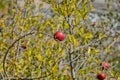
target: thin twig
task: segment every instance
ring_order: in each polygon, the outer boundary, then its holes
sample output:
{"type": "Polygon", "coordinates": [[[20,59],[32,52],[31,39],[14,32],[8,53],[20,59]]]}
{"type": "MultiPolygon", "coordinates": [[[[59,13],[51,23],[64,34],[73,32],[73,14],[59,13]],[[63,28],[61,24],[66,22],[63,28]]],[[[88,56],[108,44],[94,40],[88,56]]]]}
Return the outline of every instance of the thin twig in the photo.
{"type": "Polygon", "coordinates": [[[29,35],[34,34],[34,32],[32,32],[27,34],[26,34],[20,37],[13,42],[8,48],[4,56],[3,61],[3,70],[6,77],[8,77],[7,73],[5,68],[6,58],[10,50],[14,45],[14,44],[20,40],[21,39],[29,35]]]}
{"type": "Polygon", "coordinates": [[[108,49],[110,49],[120,38],[119,37],[113,41],[107,48],[108,49]]]}

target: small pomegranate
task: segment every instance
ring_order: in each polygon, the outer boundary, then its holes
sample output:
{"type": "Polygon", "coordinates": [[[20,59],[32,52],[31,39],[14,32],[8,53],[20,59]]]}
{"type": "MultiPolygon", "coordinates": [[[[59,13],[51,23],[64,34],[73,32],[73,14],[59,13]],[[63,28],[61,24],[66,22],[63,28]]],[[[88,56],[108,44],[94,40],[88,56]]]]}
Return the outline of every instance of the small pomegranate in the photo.
{"type": "Polygon", "coordinates": [[[106,78],[106,74],[102,73],[100,73],[97,75],[97,79],[100,80],[104,80],[106,78]]]}
{"type": "Polygon", "coordinates": [[[21,47],[24,49],[26,49],[28,47],[24,44],[23,43],[21,47]]]}
{"type": "Polygon", "coordinates": [[[63,33],[59,31],[58,31],[54,33],[54,38],[57,40],[62,41],[66,38],[65,37],[64,33],[63,33]]]}
{"type": "Polygon", "coordinates": [[[106,62],[102,62],[101,64],[102,70],[107,70],[110,66],[110,64],[106,62]]]}

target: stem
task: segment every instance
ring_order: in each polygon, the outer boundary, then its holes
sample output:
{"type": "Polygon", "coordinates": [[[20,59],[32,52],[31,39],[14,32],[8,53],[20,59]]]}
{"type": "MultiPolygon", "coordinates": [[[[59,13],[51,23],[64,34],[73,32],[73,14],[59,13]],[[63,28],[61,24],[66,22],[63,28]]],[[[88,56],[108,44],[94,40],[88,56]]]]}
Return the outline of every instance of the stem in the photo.
{"type": "Polygon", "coordinates": [[[69,52],[70,50],[69,55],[70,67],[71,72],[72,80],[75,80],[75,74],[74,65],[72,59],[73,61],[73,56],[71,52],[72,48],[72,46],[70,46],[70,48],[69,52]]]}
{"type": "MultiPolygon", "coordinates": [[[[72,80],[75,80],[75,68],[74,70],[75,66],[74,68],[73,57],[73,53],[72,55],[73,48],[73,44],[70,44],[69,53],[69,55],[70,67],[71,72],[72,80]]],[[[71,23],[71,19],[69,15],[67,20],[65,16],[65,19],[67,22],[69,26],[69,32],[72,36],[73,32],[73,28],[74,28],[72,24],[71,23]]]]}
{"type": "Polygon", "coordinates": [[[6,77],[8,78],[8,77],[5,67],[6,59],[8,54],[10,50],[14,45],[17,41],[18,43],[18,41],[26,36],[33,34],[35,33],[29,33],[27,34],[26,34],[15,40],[8,48],[3,59],[3,70],[6,77]]]}

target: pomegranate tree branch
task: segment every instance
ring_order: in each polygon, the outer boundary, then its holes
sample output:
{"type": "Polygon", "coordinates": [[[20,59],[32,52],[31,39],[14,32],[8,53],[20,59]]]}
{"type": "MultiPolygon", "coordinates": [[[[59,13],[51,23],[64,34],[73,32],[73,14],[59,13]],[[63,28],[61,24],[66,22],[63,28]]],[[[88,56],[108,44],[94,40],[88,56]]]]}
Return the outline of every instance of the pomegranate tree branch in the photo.
{"type": "Polygon", "coordinates": [[[35,34],[33,33],[35,32],[32,32],[28,33],[20,37],[13,42],[8,48],[3,58],[3,70],[6,77],[8,77],[5,67],[6,59],[8,54],[10,50],[15,44],[17,42],[21,39],[29,35],[35,34]]]}
{"type": "MultiPolygon", "coordinates": [[[[73,48],[73,44],[70,44],[69,53],[68,51],[69,55],[70,67],[72,80],[75,80],[75,71],[73,61],[73,53],[72,55],[73,48]]],[[[73,34],[73,30],[74,26],[72,24],[72,20],[70,15],[67,16],[69,17],[65,17],[64,15],[64,18],[69,26],[69,34],[73,35],[71,34],[73,34]]]]}

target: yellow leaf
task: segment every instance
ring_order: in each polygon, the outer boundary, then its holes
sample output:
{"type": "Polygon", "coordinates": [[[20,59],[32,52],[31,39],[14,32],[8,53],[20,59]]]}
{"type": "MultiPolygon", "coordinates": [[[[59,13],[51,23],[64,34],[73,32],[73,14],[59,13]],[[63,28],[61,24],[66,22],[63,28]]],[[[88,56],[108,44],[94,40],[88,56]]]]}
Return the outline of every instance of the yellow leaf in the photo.
{"type": "Polygon", "coordinates": [[[93,50],[94,54],[96,54],[100,51],[98,49],[94,49],[96,50],[93,50]]]}
{"type": "Polygon", "coordinates": [[[91,52],[91,48],[89,46],[88,50],[88,54],[89,56],[91,52]]]}
{"type": "Polygon", "coordinates": [[[65,55],[63,50],[61,53],[62,58],[64,55],[65,55]]]}
{"type": "Polygon", "coordinates": [[[75,39],[74,35],[72,35],[68,34],[68,37],[69,41],[74,43],[75,46],[77,43],[76,39],[75,39]]]}
{"type": "Polygon", "coordinates": [[[50,54],[50,50],[49,48],[46,52],[46,55],[49,56],[50,54]]]}
{"type": "Polygon", "coordinates": [[[0,72],[4,71],[3,70],[2,66],[3,64],[1,62],[0,67],[0,72]]]}
{"type": "Polygon", "coordinates": [[[42,56],[40,55],[42,54],[39,54],[36,56],[39,61],[42,62],[43,60],[42,56]]]}
{"type": "Polygon", "coordinates": [[[73,37],[74,46],[77,46],[78,44],[77,40],[74,38],[73,37]]]}
{"type": "Polygon", "coordinates": [[[60,51],[62,50],[59,46],[58,51],[58,52],[62,52],[60,51]]]}
{"type": "Polygon", "coordinates": [[[24,26],[19,26],[19,27],[23,32],[24,30],[24,26]]]}
{"type": "Polygon", "coordinates": [[[53,61],[54,60],[50,60],[48,63],[50,64],[48,65],[51,65],[53,61]]]}
{"type": "Polygon", "coordinates": [[[20,64],[16,62],[15,64],[16,68],[16,72],[17,70],[16,74],[17,72],[22,72],[20,71],[21,67],[20,64]]]}
{"type": "Polygon", "coordinates": [[[104,36],[103,35],[101,32],[99,35],[99,39],[100,39],[104,36]]]}
{"type": "Polygon", "coordinates": [[[83,29],[85,28],[80,28],[79,32],[81,36],[83,34],[85,30],[83,29]]]}
{"type": "Polygon", "coordinates": [[[43,37],[43,34],[39,34],[39,36],[38,34],[39,38],[43,37]]]}
{"type": "Polygon", "coordinates": [[[117,80],[120,80],[120,78],[119,76],[117,80]]]}
{"type": "Polygon", "coordinates": [[[114,71],[110,71],[111,76],[114,76],[114,71]]]}
{"type": "Polygon", "coordinates": [[[32,52],[32,49],[27,52],[27,56],[30,57],[32,52]]]}
{"type": "Polygon", "coordinates": [[[67,10],[65,6],[64,8],[64,13],[63,11],[65,17],[66,15],[67,17],[67,10]]]}
{"type": "Polygon", "coordinates": [[[93,38],[93,34],[91,33],[86,33],[85,35],[84,33],[84,38],[87,39],[92,39],[93,38]]]}
{"type": "Polygon", "coordinates": [[[58,72],[57,65],[56,65],[52,68],[53,72],[54,73],[56,74],[58,72]]]}
{"type": "Polygon", "coordinates": [[[72,35],[68,34],[68,38],[71,43],[72,41],[71,36],[72,35]]]}
{"type": "Polygon", "coordinates": [[[105,49],[106,52],[109,53],[111,52],[111,49],[105,49]]]}
{"type": "Polygon", "coordinates": [[[95,9],[92,4],[91,2],[89,7],[91,11],[94,11],[95,9]]]}

